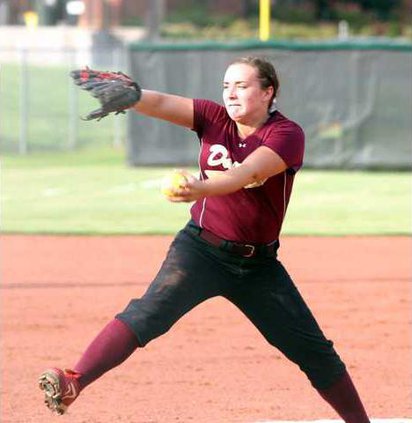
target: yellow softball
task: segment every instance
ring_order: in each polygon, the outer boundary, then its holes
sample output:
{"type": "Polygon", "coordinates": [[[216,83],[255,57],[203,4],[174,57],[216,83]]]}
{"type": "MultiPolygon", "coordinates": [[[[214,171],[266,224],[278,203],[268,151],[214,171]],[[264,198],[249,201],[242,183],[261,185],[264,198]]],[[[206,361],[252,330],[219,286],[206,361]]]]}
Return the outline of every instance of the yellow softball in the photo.
{"type": "Polygon", "coordinates": [[[161,193],[167,197],[172,197],[175,195],[174,190],[181,189],[187,181],[187,179],[184,174],[183,174],[179,171],[173,171],[172,173],[164,177],[162,181],[161,188],[161,193]]]}

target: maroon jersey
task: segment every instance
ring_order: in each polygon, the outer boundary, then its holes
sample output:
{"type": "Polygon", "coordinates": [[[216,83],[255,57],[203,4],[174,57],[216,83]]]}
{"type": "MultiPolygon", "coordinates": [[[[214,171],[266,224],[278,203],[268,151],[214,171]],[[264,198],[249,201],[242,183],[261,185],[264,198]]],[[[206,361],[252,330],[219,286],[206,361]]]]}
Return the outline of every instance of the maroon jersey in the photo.
{"type": "Polygon", "coordinates": [[[275,110],[265,124],[244,140],[239,137],[235,123],[228,115],[224,107],[212,101],[194,99],[194,130],[198,135],[201,145],[199,157],[200,177],[204,180],[213,177],[215,173],[225,171],[242,163],[245,158],[259,146],[266,146],[276,152],[289,167],[286,171],[269,178],[262,184],[249,186],[230,194],[205,198],[197,201],[191,208],[192,218],[197,225],[208,230],[225,239],[242,243],[267,244],[278,239],[291,193],[295,173],[302,166],[304,151],[304,134],[301,127],[275,110]]]}

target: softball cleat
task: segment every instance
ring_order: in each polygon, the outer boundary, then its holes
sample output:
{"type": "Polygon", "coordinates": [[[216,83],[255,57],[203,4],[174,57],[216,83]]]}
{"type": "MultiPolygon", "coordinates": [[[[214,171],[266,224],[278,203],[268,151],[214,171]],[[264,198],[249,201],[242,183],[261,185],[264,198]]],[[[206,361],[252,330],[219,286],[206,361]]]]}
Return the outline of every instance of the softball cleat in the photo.
{"type": "Polygon", "coordinates": [[[65,413],[69,405],[71,405],[78,396],[80,392],[80,386],[77,378],[81,375],[71,370],[63,370],[56,368],[50,368],[41,374],[39,381],[39,387],[45,393],[44,401],[46,405],[51,411],[61,415],[65,413]]]}

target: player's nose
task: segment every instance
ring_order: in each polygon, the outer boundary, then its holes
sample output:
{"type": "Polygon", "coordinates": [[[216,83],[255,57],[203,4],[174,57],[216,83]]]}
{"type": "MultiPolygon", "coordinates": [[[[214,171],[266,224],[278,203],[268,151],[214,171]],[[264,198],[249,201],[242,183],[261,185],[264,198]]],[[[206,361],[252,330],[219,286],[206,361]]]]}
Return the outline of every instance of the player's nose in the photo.
{"type": "Polygon", "coordinates": [[[237,98],[237,92],[236,87],[233,87],[228,89],[228,96],[230,99],[237,98]]]}

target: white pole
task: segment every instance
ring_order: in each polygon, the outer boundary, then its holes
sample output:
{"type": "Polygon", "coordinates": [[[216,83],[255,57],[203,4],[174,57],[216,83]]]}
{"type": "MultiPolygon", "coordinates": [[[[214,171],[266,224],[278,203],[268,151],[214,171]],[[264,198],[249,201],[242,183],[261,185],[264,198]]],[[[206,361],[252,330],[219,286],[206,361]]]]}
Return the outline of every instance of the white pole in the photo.
{"type": "MultiPolygon", "coordinates": [[[[77,142],[78,134],[78,91],[72,81],[70,77],[68,77],[68,108],[68,120],[69,118],[68,127],[68,150],[74,150],[76,146],[77,142]]],[[[69,57],[70,69],[74,69],[76,61],[76,53],[74,49],[68,51],[69,57]]]]}
{"type": "Polygon", "coordinates": [[[19,140],[19,144],[18,148],[19,154],[23,155],[27,154],[28,150],[28,145],[27,141],[28,137],[28,125],[29,103],[29,95],[28,97],[29,86],[27,60],[27,50],[24,48],[20,50],[20,92],[19,96],[20,100],[20,104],[19,111],[20,109],[19,119],[20,123],[19,140]]]}
{"type": "MultiPolygon", "coordinates": [[[[113,148],[120,148],[122,144],[122,136],[123,118],[124,114],[114,115],[113,124],[113,148]]],[[[121,70],[122,63],[121,56],[122,52],[122,48],[119,46],[113,50],[113,63],[115,70],[121,70]]]]}

